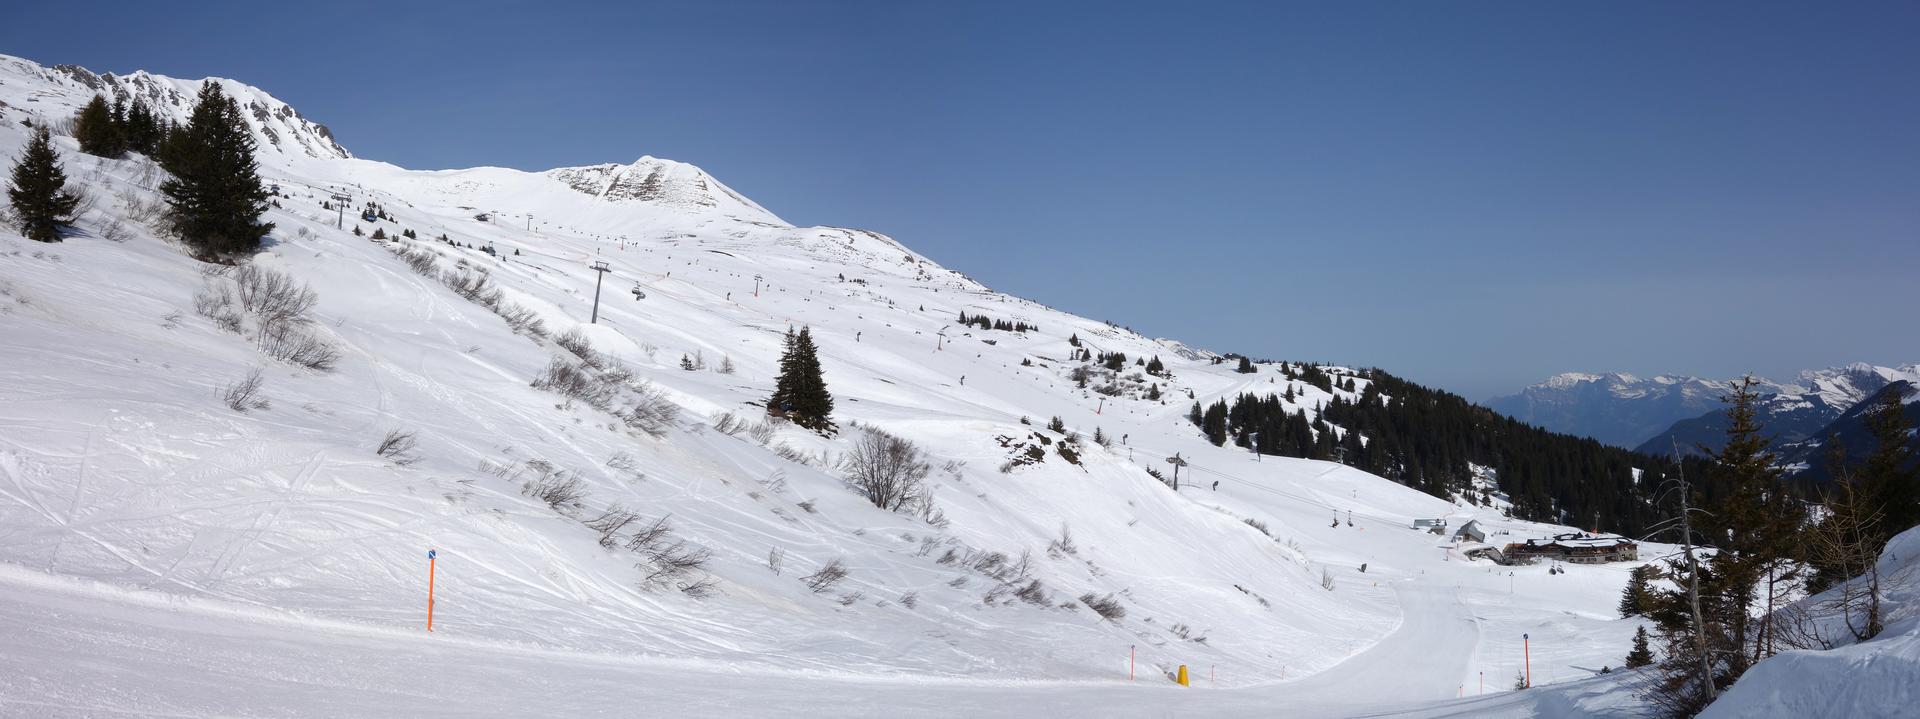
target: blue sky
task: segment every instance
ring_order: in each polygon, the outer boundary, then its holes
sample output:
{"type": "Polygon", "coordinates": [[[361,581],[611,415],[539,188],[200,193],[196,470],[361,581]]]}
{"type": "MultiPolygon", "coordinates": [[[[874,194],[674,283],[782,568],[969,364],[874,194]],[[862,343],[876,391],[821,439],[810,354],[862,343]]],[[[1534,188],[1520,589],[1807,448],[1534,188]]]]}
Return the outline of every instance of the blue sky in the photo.
{"type": "Polygon", "coordinates": [[[419,169],[496,164],[532,170],[658,156],[696,163],[792,222],[874,228],[1000,289],[1157,335],[1256,356],[1376,366],[1481,399],[1566,370],[1778,375],[1843,362],[1920,363],[1920,3],[931,3],[478,3],[28,3],[7,9],[0,51],[43,62],[194,77],[220,74],[260,86],[330,127],[356,154],[419,169]]]}

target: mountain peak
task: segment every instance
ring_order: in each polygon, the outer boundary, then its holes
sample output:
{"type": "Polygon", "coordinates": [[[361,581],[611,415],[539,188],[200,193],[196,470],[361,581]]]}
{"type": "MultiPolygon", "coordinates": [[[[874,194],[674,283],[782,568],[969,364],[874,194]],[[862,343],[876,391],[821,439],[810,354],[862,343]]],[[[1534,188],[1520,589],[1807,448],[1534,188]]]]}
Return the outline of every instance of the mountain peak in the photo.
{"type": "Polygon", "coordinates": [[[53,123],[71,117],[95,95],[141,103],[178,123],[189,119],[195,99],[204,83],[217,83],[240,107],[265,162],[274,159],[345,159],[353,157],[326,126],[305,118],[293,107],[261,89],[236,80],[213,77],[196,80],[177,79],[140,70],[126,75],[94,72],[82,66],[67,64],[44,66],[19,57],[0,55],[0,86],[38,89],[23,97],[0,91],[7,113],[18,111],[53,123]]]}
{"type": "Polygon", "coordinates": [[[626,165],[610,163],[580,167],[558,168],[544,173],[577,191],[611,203],[641,202],[693,213],[715,212],[741,220],[784,226],[788,223],[729,187],[699,167],[686,163],[646,155],[626,165]]]}

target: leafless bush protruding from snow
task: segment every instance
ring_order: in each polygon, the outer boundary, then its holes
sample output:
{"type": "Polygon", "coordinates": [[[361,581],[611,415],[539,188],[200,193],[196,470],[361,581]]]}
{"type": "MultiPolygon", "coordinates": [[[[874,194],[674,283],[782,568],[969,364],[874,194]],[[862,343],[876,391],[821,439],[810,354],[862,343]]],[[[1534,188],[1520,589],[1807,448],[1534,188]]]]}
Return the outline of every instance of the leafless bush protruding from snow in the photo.
{"type": "Polygon", "coordinates": [[[1323,572],[1320,582],[1321,587],[1328,591],[1334,591],[1336,585],[1335,580],[1329,570],[1323,568],[1323,572]]]}
{"type": "Polygon", "coordinates": [[[503,294],[494,284],[486,271],[460,268],[442,273],[441,281],[456,294],[472,302],[491,308],[501,302],[503,294]]]}
{"type": "Polygon", "coordinates": [[[317,303],[317,294],[305,285],[294,280],[287,274],[257,265],[249,264],[239,268],[232,273],[241,307],[258,318],[263,329],[285,324],[297,324],[309,321],[309,313],[317,303]]]}
{"type": "Polygon", "coordinates": [[[917,607],[918,599],[918,592],[910,591],[903,594],[899,599],[899,603],[909,609],[913,609],[917,607]]]}
{"type": "Polygon", "coordinates": [[[552,510],[565,512],[565,508],[578,506],[586,495],[585,486],[582,481],[563,472],[552,472],[527,482],[522,489],[523,494],[536,498],[547,504],[552,510]]]}
{"type": "Polygon", "coordinates": [[[225,331],[238,334],[242,329],[242,318],[234,306],[234,297],[228,284],[210,282],[193,296],[193,306],[196,313],[213,321],[216,326],[225,331]]]}
{"type": "Polygon", "coordinates": [[[1048,549],[1048,553],[1051,558],[1057,559],[1063,556],[1070,556],[1077,555],[1078,549],[1072,537],[1068,524],[1062,523],[1060,537],[1050,542],[1048,549]]]}
{"type": "Polygon", "coordinates": [[[711,426],[716,431],[729,436],[736,436],[746,428],[746,423],[732,412],[723,410],[713,416],[711,426]]]}
{"type": "Polygon", "coordinates": [[[1029,583],[1015,590],[1014,595],[1018,598],[1029,603],[1044,606],[1051,604],[1051,599],[1046,593],[1042,581],[1038,579],[1032,579],[1029,583]]]}
{"type": "Polygon", "coordinates": [[[777,576],[781,574],[785,554],[784,550],[776,546],[771,548],[767,560],[767,564],[771,571],[777,576]]]}
{"type": "Polygon", "coordinates": [[[861,427],[861,433],[842,463],[848,482],[878,508],[890,511],[917,510],[926,500],[925,480],[931,469],[918,446],[910,441],[869,425],[861,427]]]}
{"type": "Polygon", "coordinates": [[[669,398],[664,390],[643,379],[631,384],[633,404],[616,415],[630,428],[637,429],[655,438],[663,437],[675,425],[680,407],[669,398]]]}
{"type": "Polygon", "coordinates": [[[411,245],[399,245],[392,251],[413,271],[420,275],[428,277],[434,277],[438,276],[437,254],[428,249],[411,245]]]}
{"type": "Polygon", "coordinates": [[[650,524],[629,536],[626,548],[633,552],[643,554],[650,554],[658,547],[663,545],[670,537],[673,531],[669,522],[670,514],[661,517],[650,524]]]}
{"type": "Polygon", "coordinates": [[[415,452],[418,443],[415,432],[398,429],[388,431],[376,448],[376,454],[393,462],[397,465],[406,466],[416,463],[419,459],[415,452]]]}
{"type": "Polygon", "coordinates": [[[601,355],[597,352],[588,338],[576,327],[569,329],[565,332],[555,336],[553,340],[556,344],[572,353],[588,367],[599,368],[602,363],[601,355]]]}
{"type": "Polygon", "coordinates": [[[502,301],[493,308],[515,333],[536,338],[546,337],[546,329],[544,323],[535,311],[517,304],[502,301]]]}
{"type": "Polygon", "coordinates": [[[325,372],[334,369],[341,354],[336,347],[317,336],[310,330],[283,323],[263,325],[259,345],[262,352],[270,357],[309,369],[325,372]]]}
{"type": "Polygon", "coordinates": [[[773,423],[764,421],[746,423],[745,433],[757,443],[763,446],[770,445],[775,435],[775,427],[773,423]]]}
{"type": "Polygon", "coordinates": [[[260,394],[264,386],[263,371],[255,367],[244,378],[220,387],[219,392],[224,404],[235,411],[245,412],[251,409],[270,409],[270,402],[260,394]]]}
{"type": "Polygon", "coordinates": [[[110,221],[101,227],[100,235],[103,239],[122,244],[132,238],[133,232],[121,221],[116,219],[110,221]]]}
{"type": "Polygon", "coordinates": [[[711,550],[691,547],[683,540],[655,548],[647,553],[648,573],[642,582],[650,586],[672,586],[696,572],[704,569],[711,556],[711,550]]]}
{"type": "Polygon", "coordinates": [[[806,584],[813,593],[823,593],[831,590],[833,586],[846,578],[850,573],[843,560],[838,557],[829,562],[816,572],[801,578],[802,582],[806,584]]]}
{"type": "Polygon", "coordinates": [[[532,387],[557,393],[572,400],[577,400],[597,409],[606,410],[614,396],[614,389],[596,377],[587,369],[559,357],[553,357],[541,375],[532,382],[532,387]]]}
{"type": "Polygon", "coordinates": [[[623,452],[617,452],[606,461],[606,466],[613,469],[624,472],[630,472],[637,468],[637,461],[630,455],[623,452]]]}
{"type": "Polygon", "coordinates": [[[1110,592],[1102,597],[1089,592],[1080,596],[1080,603],[1092,610],[1106,620],[1116,622],[1124,618],[1127,612],[1123,605],[1110,592]]]}
{"type": "Polygon", "coordinates": [[[615,504],[610,506],[597,517],[583,522],[585,526],[599,533],[599,545],[611,549],[617,545],[619,533],[628,526],[640,520],[640,516],[636,513],[626,509],[620,505],[615,504]]]}

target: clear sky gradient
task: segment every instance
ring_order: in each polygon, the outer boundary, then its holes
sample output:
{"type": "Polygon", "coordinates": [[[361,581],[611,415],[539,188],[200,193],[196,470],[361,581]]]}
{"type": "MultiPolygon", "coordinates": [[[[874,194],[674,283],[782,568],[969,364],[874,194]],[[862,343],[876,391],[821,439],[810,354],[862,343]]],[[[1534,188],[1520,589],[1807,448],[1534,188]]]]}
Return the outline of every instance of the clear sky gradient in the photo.
{"type": "Polygon", "coordinates": [[[1565,370],[1771,375],[1852,361],[1920,363],[1920,3],[1491,2],[1300,3],[550,3],[9,3],[0,24],[0,52],[105,71],[227,76],[260,86],[328,126],[356,154],[419,169],[496,165],[532,170],[658,156],[696,163],[792,222],[874,228],[1006,292],[1218,350],[1380,367],[1482,399],[1565,370]]]}

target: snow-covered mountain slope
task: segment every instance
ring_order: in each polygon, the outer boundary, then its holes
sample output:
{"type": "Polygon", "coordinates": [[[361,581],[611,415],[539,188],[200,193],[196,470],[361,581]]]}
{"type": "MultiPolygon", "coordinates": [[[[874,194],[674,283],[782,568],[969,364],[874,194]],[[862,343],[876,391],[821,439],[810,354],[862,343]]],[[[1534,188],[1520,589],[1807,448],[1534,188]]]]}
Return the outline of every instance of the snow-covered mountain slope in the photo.
{"type": "MultiPolygon", "coordinates": [[[[1441,500],[1339,464],[1254,456],[1208,443],[1183,417],[1190,402],[1290,387],[1272,367],[1241,375],[1202,352],[995,292],[874,232],[788,225],[692,166],[660,161],[534,173],[498,168],[422,172],[303,148],[287,125],[261,165],[280,192],[267,247],[243,271],[199,264],[153,231],[156,173],[146,158],[91,158],[57,137],[68,175],[91,196],[75,237],[49,246],[0,232],[0,565],[0,591],[14,597],[80,593],[107,630],[68,627],[42,603],[0,615],[0,635],[32,638],[34,654],[8,654],[0,708],[49,707],[49,713],[255,713],[257,697],[168,681],[132,692],[77,695],[63,688],[102,667],[161,672],[160,654],[118,651],[114,634],[146,647],[204,648],[215,617],[248,617],[228,638],[251,643],[278,632],[320,657],[347,657],[370,648],[454,660],[510,654],[499,666],[474,661],[445,676],[451,714],[556,707],[537,693],[499,701],[502,671],[674,662],[674,670],[714,680],[786,671],[775,695],[879,683],[1046,681],[1118,711],[1183,663],[1221,687],[1265,687],[1219,706],[1227,714],[1296,699],[1335,715],[1441,700],[1510,686],[1529,633],[1536,684],[1584,677],[1624,655],[1635,625],[1611,617],[1628,565],[1500,568],[1460,559],[1449,540],[1410,528],[1413,518],[1477,519],[1503,540],[1564,531],[1441,500]],[[841,462],[867,424],[911,439],[927,452],[935,512],[886,513],[846,486],[841,462]],[[832,438],[766,420],[763,408],[788,328],[811,327],[842,431],[832,438]],[[317,295],[303,331],[340,352],[326,371],[275,359],[241,298],[261,269],[283,274],[317,295]],[[556,359],[579,366],[615,398],[604,410],[532,385],[556,359]],[[1126,368],[1077,387],[1069,337],[1096,353],[1125,353],[1126,368]],[[639,404],[678,409],[678,420],[655,427],[615,415],[639,404]],[[1037,326],[1021,334],[956,326],[960,312],[1037,326]],[[395,430],[418,437],[409,462],[374,451],[395,430]],[[434,634],[424,634],[429,549],[436,550],[434,634]],[[1178,491],[1153,477],[1176,454],[1187,460],[1178,491]],[[1106,696],[1125,675],[1130,647],[1144,689],[1106,696]],[[263,383],[254,402],[227,401],[256,368],[263,383]],[[599,541],[616,505],[642,517],[599,541]],[[449,281],[484,274],[493,291],[456,292],[449,281]],[[1156,355],[1170,376],[1148,376],[1133,360],[1156,355]],[[189,608],[176,622],[149,610],[176,603],[189,608]],[[533,495],[565,486],[577,494],[548,503],[533,495]],[[819,572],[836,561],[850,572],[831,584],[819,572]],[[357,219],[369,202],[391,219],[357,219]],[[1089,598],[1123,609],[1102,619],[1089,598]],[[349,195],[346,217],[326,204],[349,195]]],[[[23,121],[54,124],[95,91],[73,75],[1,57],[0,159],[10,164],[27,138],[23,121]]],[[[357,674],[315,678],[348,714],[420,707],[357,674]]],[[[290,667],[242,650],[196,654],[179,672],[276,672],[290,667]]],[[[1018,713],[974,690],[928,706],[939,713],[1018,713]]],[[[680,691],[703,715],[737,713],[757,698],[680,691]]],[[[1333,394],[1294,381],[1294,407],[1312,413],[1333,394]]],[[[151,80],[185,93],[192,81],[151,80]]]]}
{"type": "MultiPolygon", "coordinates": [[[[1800,372],[1793,384],[1783,387],[1767,386],[1773,391],[1756,404],[1756,418],[1785,454],[1793,452],[1785,446],[1815,439],[1823,429],[1858,408],[1860,404],[1892,383],[1920,381],[1920,364],[1885,368],[1857,362],[1847,366],[1800,372]]],[[[1724,441],[1727,424],[1723,405],[1696,417],[1679,421],[1667,430],[1647,440],[1637,449],[1651,453],[1670,453],[1675,446],[1686,452],[1697,452],[1700,446],[1717,450],[1724,441]]]]}
{"type": "MultiPolygon", "coordinates": [[[[112,100],[143,103],[163,117],[184,123],[189,115],[202,80],[180,80],[141,71],[122,76],[111,73],[98,74],[75,65],[42,66],[22,58],[0,55],[0,106],[0,118],[20,119],[35,116],[56,120],[70,117],[96,94],[112,100]]],[[[213,78],[239,104],[265,158],[342,159],[352,155],[336,141],[329,129],[304,117],[294,108],[257,88],[233,80],[213,78]]]]}

